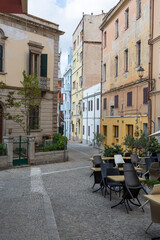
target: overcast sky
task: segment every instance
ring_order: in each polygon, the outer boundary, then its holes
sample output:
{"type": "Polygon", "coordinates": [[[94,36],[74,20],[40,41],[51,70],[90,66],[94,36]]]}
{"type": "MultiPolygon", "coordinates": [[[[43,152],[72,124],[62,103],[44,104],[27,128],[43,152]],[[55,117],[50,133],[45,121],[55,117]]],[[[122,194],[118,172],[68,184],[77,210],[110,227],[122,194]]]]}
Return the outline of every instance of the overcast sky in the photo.
{"type": "Polygon", "coordinates": [[[62,75],[67,64],[67,60],[68,52],[69,47],[72,47],[72,35],[76,27],[80,21],[82,17],[82,13],[87,14],[101,14],[102,10],[107,13],[113,6],[117,4],[119,0],[28,0],[28,13],[44,19],[48,20],[57,24],[59,24],[59,29],[65,32],[65,34],[60,37],[60,49],[62,53],[61,62],[61,71],[62,75]]]}

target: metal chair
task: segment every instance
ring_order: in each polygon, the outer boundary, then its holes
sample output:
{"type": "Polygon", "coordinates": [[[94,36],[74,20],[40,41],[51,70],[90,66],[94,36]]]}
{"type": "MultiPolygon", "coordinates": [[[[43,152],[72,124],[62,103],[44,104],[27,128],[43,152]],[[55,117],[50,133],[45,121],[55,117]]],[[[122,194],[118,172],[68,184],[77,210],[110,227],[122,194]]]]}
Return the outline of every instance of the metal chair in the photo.
{"type": "MultiPolygon", "coordinates": [[[[94,155],[93,156],[93,167],[96,168],[100,168],[101,162],[102,164],[102,159],[101,154],[96,154],[94,155]]],[[[95,173],[92,172],[90,176],[90,177],[95,173]]]]}
{"type": "Polygon", "coordinates": [[[149,175],[150,179],[157,180],[160,178],[159,166],[159,162],[153,162],[150,167],[149,171],[149,175]]]}
{"type": "Polygon", "coordinates": [[[138,160],[138,155],[136,154],[132,154],[131,157],[131,161],[134,166],[137,166],[138,164],[139,158],[138,160]]]}

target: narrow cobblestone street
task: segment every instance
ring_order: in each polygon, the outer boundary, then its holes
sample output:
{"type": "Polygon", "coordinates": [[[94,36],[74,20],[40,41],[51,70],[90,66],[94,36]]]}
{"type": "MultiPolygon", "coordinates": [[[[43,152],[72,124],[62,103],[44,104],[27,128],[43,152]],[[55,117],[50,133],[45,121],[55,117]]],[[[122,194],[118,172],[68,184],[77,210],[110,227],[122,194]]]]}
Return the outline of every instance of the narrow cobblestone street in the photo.
{"type": "MultiPolygon", "coordinates": [[[[123,205],[111,210],[111,205],[118,202],[118,195],[113,194],[113,198],[110,203],[108,196],[102,197],[101,192],[92,193],[93,177],[90,177],[91,169],[90,171],[91,162],[87,159],[99,150],[81,144],[69,143],[68,145],[70,161],[63,163],[6,170],[0,172],[0,233],[0,240],[79,240],[102,240],[106,239],[117,240],[135,240],[151,239],[152,236],[160,235],[159,226],[155,224],[149,229],[149,234],[145,234],[145,230],[151,221],[150,214],[149,204],[145,206],[145,213],[137,207],[133,207],[133,211],[127,214],[123,205]]],[[[141,196],[141,203],[146,200],[141,196]]]]}

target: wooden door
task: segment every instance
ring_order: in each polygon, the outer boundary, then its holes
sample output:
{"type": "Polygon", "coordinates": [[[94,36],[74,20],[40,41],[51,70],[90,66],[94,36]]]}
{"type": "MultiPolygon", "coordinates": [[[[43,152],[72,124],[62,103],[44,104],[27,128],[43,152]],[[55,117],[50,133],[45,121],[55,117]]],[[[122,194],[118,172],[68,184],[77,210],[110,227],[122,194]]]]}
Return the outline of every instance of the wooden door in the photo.
{"type": "Polygon", "coordinates": [[[2,143],[3,129],[3,116],[2,118],[3,109],[1,105],[0,106],[0,143],[2,143]]]}

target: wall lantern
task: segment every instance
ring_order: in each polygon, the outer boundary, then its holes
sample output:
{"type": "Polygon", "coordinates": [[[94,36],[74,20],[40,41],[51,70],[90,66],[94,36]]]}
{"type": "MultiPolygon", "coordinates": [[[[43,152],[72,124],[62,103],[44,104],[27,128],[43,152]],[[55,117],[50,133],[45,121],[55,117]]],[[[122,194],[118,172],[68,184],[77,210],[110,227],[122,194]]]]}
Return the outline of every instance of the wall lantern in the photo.
{"type": "Polygon", "coordinates": [[[142,79],[144,74],[145,69],[144,71],[143,67],[139,66],[139,68],[137,70],[139,78],[142,79]]]}

